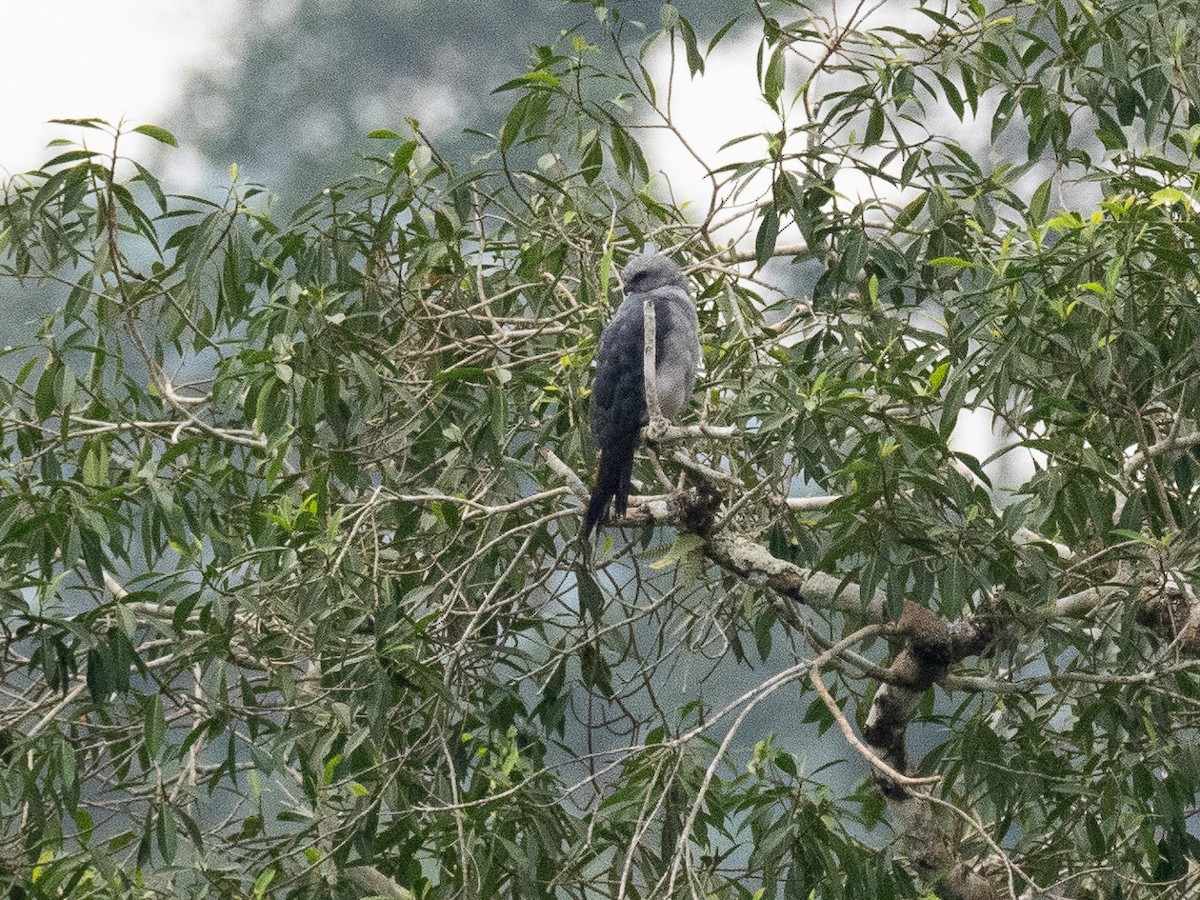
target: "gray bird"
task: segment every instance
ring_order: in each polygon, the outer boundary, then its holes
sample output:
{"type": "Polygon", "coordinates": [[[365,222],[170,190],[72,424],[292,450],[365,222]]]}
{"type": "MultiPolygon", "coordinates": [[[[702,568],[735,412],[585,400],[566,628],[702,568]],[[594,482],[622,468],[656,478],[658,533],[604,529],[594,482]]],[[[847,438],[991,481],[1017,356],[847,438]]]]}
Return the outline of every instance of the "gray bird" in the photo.
{"type": "Polygon", "coordinates": [[[644,325],[643,305],[648,296],[653,298],[656,330],[656,388],[662,414],[671,420],[683,409],[692,392],[700,357],[698,318],[685,275],[675,262],[663,255],[645,255],[633,257],[623,271],[624,300],[603,331],[600,342],[590,408],[591,432],[600,451],[599,471],[585,517],[583,538],[604,518],[611,500],[618,516],[626,514],[635,450],[639,442],[641,427],[649,423],[643,379],[644,325]]]}

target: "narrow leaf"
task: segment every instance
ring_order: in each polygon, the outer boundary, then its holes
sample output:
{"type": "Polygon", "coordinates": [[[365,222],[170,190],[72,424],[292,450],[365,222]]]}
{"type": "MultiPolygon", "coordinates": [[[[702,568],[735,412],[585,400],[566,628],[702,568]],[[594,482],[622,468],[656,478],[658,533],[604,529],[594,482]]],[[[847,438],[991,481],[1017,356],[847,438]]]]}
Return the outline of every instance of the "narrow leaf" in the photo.
{"type": "Polygon", "coordinates": [[[786,46],[782,44],[775,49],[770,61],[764,78],[763,93],[764,97],[773,108],[777,107],[778,100],[782,92],[786,77],[786,46]]]}
{"type": "Polygon", "coordinates": [[[1032,197],[1029,208],[1029,220],[1032,225],[1039,225],[1045,220],[1048,209],[1052,178],[1047,178],[1035,191],[1032,197]]]}
{"type": "Polygon", "coordinates": [[[761,269],[772,256],[775,248],[779,229],[779,219],[774,203],[767,205],[763,211],[763,218],[757,233],[755,246],[757,267],[761,269]]]}
{"type": "Polygon", "coordinates": [[[150,137],[155,140],[174,147],[178,147],[178,141],[172,133],[161,127],[148,124],[144,124],[133,129],[134,132],[150,137]]]}

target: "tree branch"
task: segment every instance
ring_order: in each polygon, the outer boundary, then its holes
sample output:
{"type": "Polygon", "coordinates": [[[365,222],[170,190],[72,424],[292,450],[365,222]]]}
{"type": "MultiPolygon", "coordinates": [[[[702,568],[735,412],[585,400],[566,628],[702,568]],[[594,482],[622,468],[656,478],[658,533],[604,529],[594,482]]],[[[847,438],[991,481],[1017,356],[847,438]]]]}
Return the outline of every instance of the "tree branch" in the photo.
{"type": "Polygon", "coordinates": [[[669,425],[662,412],[657,390],[656,327],[656,314],[652,296],[643,300],[643,331],[644,345],[643,370],[644,396],[648,418],[647,435],[651,440],[658,440],[660,435],[666,432],[669,425]]]}

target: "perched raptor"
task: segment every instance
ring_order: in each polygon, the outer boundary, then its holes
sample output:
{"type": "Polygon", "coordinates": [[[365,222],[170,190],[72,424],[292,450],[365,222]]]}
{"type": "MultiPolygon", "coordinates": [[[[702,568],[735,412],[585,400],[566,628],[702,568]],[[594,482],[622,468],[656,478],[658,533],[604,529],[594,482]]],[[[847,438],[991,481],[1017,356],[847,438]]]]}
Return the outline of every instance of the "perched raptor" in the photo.
{"type": "Polygon", "coordinates": [[[586,514],[583,533],[585,538],[605,516],[611,500],[618,516],[626,513],[635,450],[639,442],[641,427],[648,423],[643,374],[644,330],[644,302],[649,296],[654,302],[656,337],[656,389],[660,407],[665,417],[674,418],[685,406],[693,388],[700,357],[698,319],[686,277],[678,265],[664,255],[645,255],[632,258],[623,272],[624,300],[602,333],[590,409],[591,432],[600,451],[599,471],[586,514]]]}

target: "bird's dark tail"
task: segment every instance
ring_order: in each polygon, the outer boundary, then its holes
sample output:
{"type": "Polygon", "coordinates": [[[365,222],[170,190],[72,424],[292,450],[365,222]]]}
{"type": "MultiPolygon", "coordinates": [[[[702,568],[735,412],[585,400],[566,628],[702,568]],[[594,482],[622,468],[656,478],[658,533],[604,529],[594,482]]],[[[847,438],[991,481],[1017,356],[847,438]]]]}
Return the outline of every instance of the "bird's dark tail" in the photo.
{"type": "Polygon", "coordinates": [[[614,501],[616,515],[623,516],[627,509],[631,484],[635,445],[627,447],[612,447],[601,453],[597,478],[586,512],[582,537],[587,538],[593,529],[604,517],[610,501],[614,501]]]}

